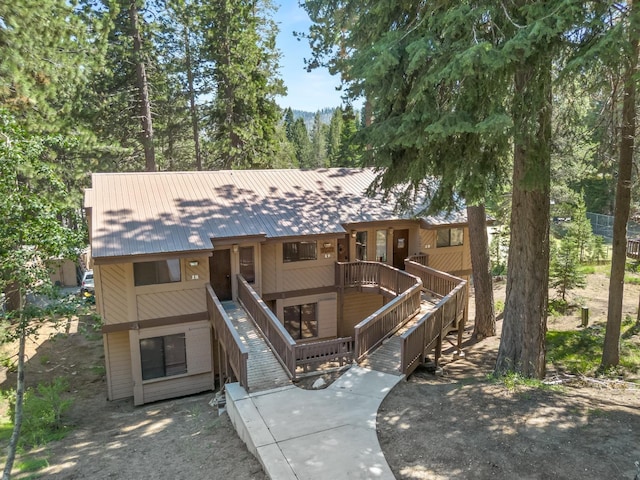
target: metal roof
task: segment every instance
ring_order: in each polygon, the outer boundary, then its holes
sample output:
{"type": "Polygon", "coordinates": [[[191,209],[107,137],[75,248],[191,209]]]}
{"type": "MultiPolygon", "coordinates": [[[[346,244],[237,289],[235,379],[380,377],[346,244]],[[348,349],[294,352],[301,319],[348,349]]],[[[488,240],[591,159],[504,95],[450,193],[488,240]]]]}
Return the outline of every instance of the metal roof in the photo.
{"type": "MultiPolygon", "coordinates": [[[[123,173],[100,173],[92,175],[92,188],[85,191],[85,207],[91,209],[92,254],[94,258],[176,252],[211,251],[212,240],[248,236],[262,236],[269,238],[345,233],[344,224],[376,221],[386,221],[413,218],[411,214],[400,214],[394,210],[394,205],[380,195],[370,198],[364,193],[374,179],[376,173],[370,169],[337,168],[310,170],[246,170],[191,172],[123,173]]],[[[428,224],[440,222],[434,217],[424,219],[428,224]]]]}

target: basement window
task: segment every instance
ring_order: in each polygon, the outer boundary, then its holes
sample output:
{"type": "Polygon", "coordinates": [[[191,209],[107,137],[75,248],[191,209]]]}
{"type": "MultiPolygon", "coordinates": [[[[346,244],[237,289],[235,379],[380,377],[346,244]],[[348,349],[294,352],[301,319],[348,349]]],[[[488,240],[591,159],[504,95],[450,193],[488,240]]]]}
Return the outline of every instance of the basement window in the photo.
{"type": "Polygon", "coordinates": [[[185,334],[175,334],[165,336],[148,338],[140,340],[140,350],[142,370],[142,379],[147,380],[183,374],[187,373],[185,334]]]}

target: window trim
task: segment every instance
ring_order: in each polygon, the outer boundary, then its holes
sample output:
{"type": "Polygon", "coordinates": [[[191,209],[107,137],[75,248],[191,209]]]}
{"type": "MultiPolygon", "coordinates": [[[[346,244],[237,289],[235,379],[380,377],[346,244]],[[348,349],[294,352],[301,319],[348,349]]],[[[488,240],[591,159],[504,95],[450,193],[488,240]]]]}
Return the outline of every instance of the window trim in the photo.
{"type": "Polygon", "coordinates": [[[254,246],[240,246],[238,254],[239,270],[240,275],[250,284],[255,284],[256,278],[256,269],[255,250],[254,246]],[[248,251],[249,249],[251,252],[251,264],[247,263],[243,268],[243,251],[248,251]],[[249,278],[245,277],[245,269],[250,269],[251,277],[249,278]]]}
{"type": "Polygon", "coordinates": [[[460,227],[451,227],[453,228],[442,229],[438,229],[436,233],[436,248],[442,248],[455,247],[464,245],[464,229],[460,227]],[[455,230],[460,232],[460,243],[452,244],[452,232],[455,230]],[[445,232],[446,230],[448,239],[447,243],[440,243],[440,236],[441,232],[445,232]]]}
{"type": "Polygon", "coordinates": [[[387,263],[388,238],[388,233],[386,229],[377,229],[375,234],[376,240],[376,261],[387,263]],[[378,251],[383,246],[380,240],[384,239],[384,251],[382,256],[377,255],[382,252],[378,251]],[[382,236],[381,234],[382,231],[382,236]]]}
{"type": "Polygon", "coordinates": [[[368,248],[369,244],[368,237],[368,231],[366,230],[356,231],[355,243],[356,259],[362,261],[368,261],[368,248]],[[363,254],[361,259],[361,253],[363,254]]]}
{"type": "Polygon", "coordinates": [[[180,258],[167,258],[167,259],[137,262],[133,262],[133,278],[135,287],[144,287],[148,286],[172,284],[182,282],[182,263],[180,258]],[[166,267],[168,274],[168,281],[159,281],[159,268],[161,264],[166,267]],[[150,265],[154,265],[154,271],[152,272],[142,270],[143,266],[149,267],[150,265]],[[145,277],[150,276],[151,272],[155,278],[155,281],[151,282],[147,282],[145,277]],[[178,278],[172,280],[177,272],[178,278]],[[137,274],[137,269],[140,272],[137,274]],[[175,269],[177,265],[177,271],[175,269]]]}
{"type": "Polygon", "coordinates": [[[283,306],[283,325],[285,329],[296,342],[301,341],[306,341],[319,338],[318,302],[308,302],[306,303],[283,306]],[[313,313],[314,317],[313,322],[314,323],[315,335],[307,337],[303,336],[303,307],[307,306],[313,306],[313,313]],[[298,308],[299,315],[297,319],[299,336],[294,336],[287,327],[288,324],[286,310],[292,308],[298,308]]]}
{"type": "MultiPolygon", "coordinates": [[[[143,383],[158,381],[174,378],[187,375],[189,372],[187,360],[188,360],[187,350],[186,333],[180,333],[141,338],[139,340],[140,362],[140,370],[143,383]],[[155,376],[149,378],[145,378],[145,362],[143,350],[143,342],[158,342],[160,339],[162,343],[160,352],[153,350],[153,356],[162,355],[162,366],[164,374],[155,376]],[[171,364],[167,364],[167,356],[166,352],[167,346],[167,339],[182,340],[181,351],[183,354],[183,361],[171,364]],[[184,366],[179,372],[167,374],[167,367],[184,366]]],[[[160,366],[152,367],[156,369],[160,366]]]]}

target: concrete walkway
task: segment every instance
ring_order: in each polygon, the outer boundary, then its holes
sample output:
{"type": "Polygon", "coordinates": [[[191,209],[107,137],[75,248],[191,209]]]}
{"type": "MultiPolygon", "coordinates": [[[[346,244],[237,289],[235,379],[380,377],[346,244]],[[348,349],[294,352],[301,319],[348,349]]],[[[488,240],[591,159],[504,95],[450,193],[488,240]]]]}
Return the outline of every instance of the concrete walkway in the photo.
{"type": "Polygon", "coordinates": [[[383,373],[354,366],[326,389],[318,390],[306,390],[290,386],[249,394],[238,383],[226,385],[227,408],[231,419],[239,435],[262,464],[267,475],[274,480],[323,480],[380,479],[391,480],[395,478],[384,457],[377,438],[376,427],[377,411],[383,399],[403,377],[383,373]]]}

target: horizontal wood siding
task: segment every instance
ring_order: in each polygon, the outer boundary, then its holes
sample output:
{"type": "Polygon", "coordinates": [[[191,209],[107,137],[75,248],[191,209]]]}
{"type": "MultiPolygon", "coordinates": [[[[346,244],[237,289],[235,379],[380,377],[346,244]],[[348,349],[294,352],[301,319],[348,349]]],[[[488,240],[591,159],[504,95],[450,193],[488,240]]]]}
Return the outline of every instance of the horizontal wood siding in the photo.
{"type": "Polygon", "coordinates": [[[204,285],[200,288],[141,294],[136,295],[137,300],[138,320],[142,320],[197,313],[207,311],[204,285]]]}
{"type": "Polygon", "coordinates": [[[160,400],[178,397],[213,390],[212,374],[208,373],[197,375],[192,375],[143,385],[144,399],[144,403],[148,403],[160,400]]]}
{"type": "Polygon", "coordinates": [[[125,264],[100,265],[96,265],[94,271],[99,270],[100,282],[100,291],[102,300],[103,318],[105,324],[113,324],[127,322],[135,319],[129,319],[128,312],[128,302],[129,294],[125,264]]]}
{"type": "Polygon", "coordinates": [[[338,337],[353,336],[354,332],[354,326],[383,306],[384,298],[382,295],[357,292],[346,292],[343,297],[343,305],[342,320],[338,329],[338,337]]]}
{"type": "Polygon", "coordinates": [[[131,360],[129,340],[129,333],[125,331],[105,335],[106,358],[108,359],[107,372],[107,377],[109,396],[109,400],[116,400],[131,397],[133,394],[133,381],[131,367],[131,360]]]}
{"type": "Polygon", "coordinates": [[[267,244],[263,244],[261,247],[262,273],[262,293],[273,293],[277,292],[276,269],[276,256],[275,252],[276,248],[276,244],[271,243],[267,244]]]}

